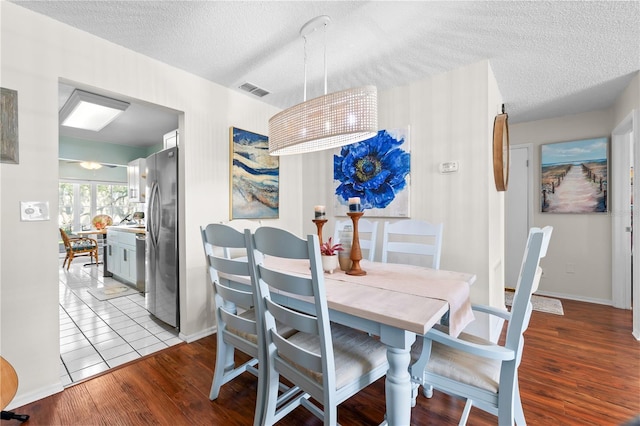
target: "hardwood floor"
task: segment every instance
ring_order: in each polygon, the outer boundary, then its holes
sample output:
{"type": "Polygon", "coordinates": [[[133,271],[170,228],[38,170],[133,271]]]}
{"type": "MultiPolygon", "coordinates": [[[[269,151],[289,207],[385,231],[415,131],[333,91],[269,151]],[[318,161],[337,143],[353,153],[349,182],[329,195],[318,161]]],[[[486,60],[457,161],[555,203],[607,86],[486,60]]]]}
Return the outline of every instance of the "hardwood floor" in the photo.
{"type": "MultiPolygon", "coordinates": [[[[519,371],[524,412],[529,425],[622,425],[640,414],[640,343],[632,337],[632,312],[599,305],[563,300],[564,316],[534,312],[527,332],[523,359],[519,371]]],[[[215,335],[190,344],[180,344],[68,388],[62,392],[12,411],[31,415],[27,425],[251,425],[256,396],[256,379],[247,373],[223,387],[219,398],[215,402],[208,399],[214,365],[215,335]]],[[[382,421],[384,413],[384,378],[340,405],[339,420],[342,425],[377,425],[382,421]]],[[[454,399],[436,391],[432,400],[419,396],[417,405],[412,412],[412,425],[457,425],[464,401],[454,399]]],[[[282,421],[279,425],[321,425],[318,420],[301,407],[282,421]]],[[[496,425],[498,419],[473,407],[469,420],[470,425],[496,425]]],[[[17,421],[5,421],[3,425],[19,424],[17,421]]]]}

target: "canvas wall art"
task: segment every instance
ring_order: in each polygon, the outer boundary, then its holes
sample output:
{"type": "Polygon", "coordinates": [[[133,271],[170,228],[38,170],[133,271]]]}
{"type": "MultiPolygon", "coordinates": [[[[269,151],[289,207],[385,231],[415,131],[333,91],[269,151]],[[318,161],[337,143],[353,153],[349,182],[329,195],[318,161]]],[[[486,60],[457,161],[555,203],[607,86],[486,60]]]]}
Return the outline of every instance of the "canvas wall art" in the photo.
{"type": "Polygon", "coordinates": [[[409,217],[410,199],[410,166],[411,162],[409,134],[409,127],[398,129],[380,130],[376,136],[367,140],[342,147],[334,153],[334,192],[335,196],[334,211],[336,215],[346,215],[349,197],[359,197],[366,216],[375,217],[409,217]]]}
{"type": "Polygon", "coordinates": [[[5,88],[0,88],[0,162],[18,164],[19,160],[18,120],[18,96],[17,91],[5,88]]]}
{"type": "Polygon", "coordinates": [[[231,188],[230,219],[259,219],[278,218],[279,214],[279,157],[269,155],[268,148],[268,137],[262,135],[233,127],[230,127],[230,178],[231,188]]]}
{"type": "Polygon", "coordinates": [[[546,144],[541,146],[541,211],[549,213],[599,213],[607,211],[608,157],[608,137],[597,138],[546,144]]]}

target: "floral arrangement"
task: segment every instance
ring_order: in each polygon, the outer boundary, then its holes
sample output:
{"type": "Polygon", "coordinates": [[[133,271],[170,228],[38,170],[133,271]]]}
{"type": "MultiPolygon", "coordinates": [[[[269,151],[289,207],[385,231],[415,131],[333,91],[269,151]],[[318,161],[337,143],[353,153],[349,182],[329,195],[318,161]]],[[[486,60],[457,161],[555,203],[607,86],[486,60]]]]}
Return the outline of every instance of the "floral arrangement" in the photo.
{"type": "Polygon", "coordinates": [[[333,256],[337,254],[339,252],[344,250],[341,243],[335,244],[333,244],[332,237],[329,237],[328,241],[324,242],[320,247],[321,251],[321,254],[325,256],[333,256]]]}
{"type": "Polygon", "coordinates": [[[99,230],[103,229],[107,226],[109,226],[113,225],[113,221],[111,217],[107,215],[101,214],[96,216],[95,216],[92,221],[93,226],[97,229],[99,230]]]}
{"type": "Polygon", "coordinates": [[[339,155],[334,155],[334,180],[341,182],[335,192],[344,205],[350,197],[361,197],[363,209],[386,208],[407,185],[406,177],[410,172],[410,154],[399,147],[404,143],[404,138],[397,140],[387,131],[381,130],[376,137],[349,145],[343,146],[339,155]]]}

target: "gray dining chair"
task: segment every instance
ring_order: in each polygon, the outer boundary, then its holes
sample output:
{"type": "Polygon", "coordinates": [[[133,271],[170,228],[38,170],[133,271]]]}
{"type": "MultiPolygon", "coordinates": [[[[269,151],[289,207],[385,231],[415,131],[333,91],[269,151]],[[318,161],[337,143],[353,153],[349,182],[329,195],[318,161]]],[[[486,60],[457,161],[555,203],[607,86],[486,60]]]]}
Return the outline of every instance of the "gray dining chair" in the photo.
{"type": "Polygon", "coordinates": [[[393,222],[386,221],[384,224],[381,261],[385,263],[389,261],[400,263],[408,263],[409,258],[414,255],[419,256],[418,265],[423,266],[430,267],[434,269],[439,269],[442,246],[443,223],[434,224],[421,220],[410,219],[393,222]],[[395,259],[390,260],[389,254],[400,254],[395,259]]]}
{"type": "Polygon", "coordinates": [[[299,260],[308,262],[311,276],[301,276],[270,268],[254,256],[255,250],[248,250],[259,324],[264,329],[261,334],[265,339],[266,359],[260,359],[260,374],[265,374],[265,396],[263,424],[272,425],[299,406],[304,406],[328,425],[337,425],[337,406],[342,402],[362,389],[385,375],[388,368],[385,345],[364,332],[330,322],[317,234],[309,235],[306,240],[280,229],[261,226],[253,236],[246,230],[247,247],[253,247],[267,258],[274,257],[299,260]],[[280,375],[306,392],[280,408],[276,407],[280,375]],[[290,309],[272,297],[272,291],[285,292],[292,298],[303,298],[309,302],[303,312],[290,309]],[[290,337],[282,335],[275,325],[276,319],[298,331],[290,337]],[[323,410],[309,400],[310,396],[323,405],[323,410]]]}
{"type": "MultiPolygon", "coordinates": [[[[366,219],[360,218],[358,222],[358,227],[359,241],[361,249],[367,250],[367,254],[366,259],[374,262],[376,250],[377,238],[378,222],[370,221],[366,219]]],[[[352,225],[353,221],[349,220],[340,220],[336,221],[333,240],[336,244],[341,243],[345,244],[350,247],[352,242],[351,241],[345,242],[340,241],[340,234],[347,225],[352,225]]]]}
{"type": "Polygon", "coordinates": [[[518,370],[524,346],[524,332],[528,326],[532,311],[531,294],[536,291],[542,272],[539,262],[545,256],[553,229],[549,226],[542,229],[534,228],[530,230],[522,262],[511,311],[477,305],[472,306],[473,310],[496,316],[508,321],[505,344],[501,345],[470,334],[462,333],[457,337],[450,336],[440,325],[433,328],[422,338],[418,338],[412,348],[411,354],[413,363],[410,368],[412,380],[425,388],[427,397],[431,396],[434,388],[448,394],[467,399],[459,424],[464,425],[469,417],[471,406],[475,406],[498,417],[499,425],[522,425],[526,424],[519,391],[518,370]]]}
{"type": "MultiPolygon", "coordinates": [[[[246,371],[259,376],[257,365],[259,357],[258,337],[259,329],[256,320],[256,313],[250,277],[249,266],[246,254],[246,239],[244,233],[224,224],[213,224],[200,228],[205,253],[207,260],[209,275],[213,288],[217,329],[215,369],[209,399],[217,400],[222,386],[246,371]],[[236,349],[250,356],[250,360],[238,366],[235,365],[235,353],[236,349]],[[243,286],[220,277],[221,273],[245,278],[247,283],[243,286]],[[245,256],[230,259],[226,256],[230,248],[244,251],[245,256]]],[[[255,419],[260,423],[262,412],[262,393],[259,389],[256,402],[255,419]]],[[[283,326],[279,330],[285,337],[295,333],[293,329],[283,326]]],[[[283,385],[281,389],[295,394],[296,389],[289,389],[283,385]]]]}

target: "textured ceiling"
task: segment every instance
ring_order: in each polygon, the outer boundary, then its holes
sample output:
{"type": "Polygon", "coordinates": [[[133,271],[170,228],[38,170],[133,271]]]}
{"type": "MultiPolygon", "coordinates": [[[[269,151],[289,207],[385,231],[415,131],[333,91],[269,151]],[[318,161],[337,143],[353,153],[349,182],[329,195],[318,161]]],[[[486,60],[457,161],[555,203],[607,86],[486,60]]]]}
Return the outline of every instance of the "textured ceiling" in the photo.
{"type": "Polygon", "coordinates": [[[327,29],[310,35],[307,42],[308,99],[323,93],[323,46],[327,46],[328,91],[374,83],[380,90],[403,85],[489,58],[512,124],[610,107],[640,67],[640,1],[571,2],[559,1],[488,2],[306,1],[288,2],[266,1],[16,1],[12,2],[235,90],[246,81],[270,92],[262,101],[283,108],[302,102],[304,75],[304,43],[298,32],[304,23],[319,15],[330,15],[331,23],[327,29]]]}

